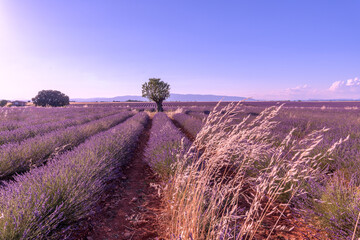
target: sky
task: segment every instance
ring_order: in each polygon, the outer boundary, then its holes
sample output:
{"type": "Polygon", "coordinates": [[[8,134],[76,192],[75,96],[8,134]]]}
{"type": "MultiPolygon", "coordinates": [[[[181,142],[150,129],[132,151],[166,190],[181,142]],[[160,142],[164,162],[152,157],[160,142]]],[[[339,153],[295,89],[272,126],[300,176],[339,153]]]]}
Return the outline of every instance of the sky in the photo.
{"type": "Polygon", "coordinates": [[[31,99],[42,89],[52,89],[61,91],[72,98],[111,97],[126,95],[141,95],[141,85],[150,78],[157,77],[170,84],[172,93],[195,94],[209,94],[248,97],[267,100],[326,99],[346,98],[360,100],[360,1],[285,0],[224,1],[216,0],[96,0],[0,0],[0,99],[31,99]]]}

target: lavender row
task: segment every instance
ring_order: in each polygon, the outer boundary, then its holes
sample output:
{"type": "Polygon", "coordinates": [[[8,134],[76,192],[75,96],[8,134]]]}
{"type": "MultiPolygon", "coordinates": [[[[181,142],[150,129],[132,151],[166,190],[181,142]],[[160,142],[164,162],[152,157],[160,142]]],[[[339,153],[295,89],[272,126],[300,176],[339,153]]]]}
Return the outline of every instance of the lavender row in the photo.
{"type": "MultiPolygon", "coordinates": [[[[296,128],[292,135],[301,142],[305,135],[317,129],[328,128],[321,143],[316,147],[315,152],[321,154],[338,139],[349,136],[349,140],[337,146],[331,158],[321,160],[319,164],[326,169],[326,175],[322,175],[317,179],[309,180],[305,189],[307,194],[298,199],[294,199],[298,209],[303,209],[301,211],[309,222],[313,221],[327,231],[331,239],[351,239],[356,227],[356,223],[360,208],[360,197],[359,193],[360,187],[360,131],[359,122],[360,112],[355,109],[337,109],[325,107],[321,109],[312,109],[309,107],[304,109],[284,108],[280,115],[274,119],[282,123],[274,129],[273,135],[283,137],[289,129],[296,128]]],[[[360,228],[354,232],[357,239],[360,237],[360,228]]]]}
{"type": "Polygon", "coordinates": [[[2,132],[0,135],[0,146],[6,143],[15,142],[19,142],[25,139],[33,137],[39,134],[43,134],[55,130],[62,129],[68,127],[86,123],[91,121],[96,120],[109,115],[114,114],[113,112],[107,113],[100,113],[92,114],[84,116],[83,113],[74,112],[68,115],[68,119],[60,121],[55,121],[42,124],[32,125],[31,123],[29,126],[15,129],[16,130],[2,132]]]}
{"type": "Polygon", "coordinates": [[[184,113],[177,113],[172,116],[174,120],[178,122],[185,130],[195,138],[198,133],[201,129],[203,125],[203,122],[200,120],[196,118],[190,116],[184,113]]]}
{"type": "Polygon", "coordinates": [[[150,132],[150,137],[147,146],[145,150],[145,156],[146,160],[151,167],[160,175],[165,178],[169,177],[172,173],[172,165],[176,160],[176,155],[180,153],[182,150],[186,150],[191,144],[191,143],[186,137],[172,122],[168,116],[164,113],[156,113],[154,117],[152,122],[152,126],[150,132]]]}
{"type": "Polygon", "coordinates": [[[61,118],[69,113],[73,112],[72,110],[64,108],[48,108],[26,107],[21,107],[19,108],[0,108],[0,131],[7,130],[12,130],[25,125],[31,124],[44,123],[53,120],[57,118],[61,118]]]}
{"type": "MultiPolygon", "coordinates": [[[[68,108],[45,108],[29,107],[24,108],[20,108],[0,109],[0,131],[9,131],[17,129],[34,125],[49,123],[50,122],[71,119],[76,116],[100,114],[100,115],[110,112],[109,109],[103,108],[80,108],[76,109],[68,108]]],[[[114,113],[116,112],[114,108],[114,110],[110,110],[114,113]]]]}
{"type": "Polygon", "coordinates": [[[92,137],[72,151],[50,161],[46,166],[34,169],[26,174],[16,177],[15,182],[8,183],[0,192],[0,239],[61,239],[60,233],[76,221],[89,215],[91,208],[103,191],[106,181],[116,176],[116,171],[129,157],[136,145],[139,136],[143,130],[149,116],[144,113],[139,113],[125,122],[105,132],[100,133],[92,137]]]}
{"type": "Polygon", "coordinates": [[[190,116],[194,117],[200,120],[203,120],[207,118],[208,114],[208,112],[211,112],[209,111],[205,112],[207,113],[195,111],[187,111],[186,114],[190,116]]]}
{"type": "Polygon", "coordinates": [[[105,118],[81,125],[69,127],[61,130],[54,131],[44,135],[31,138],[20,143],[10,143],[0,147],[0,178],[5,178],[16,173],[27,171],[32,167],[41,165],[56,149],[63,146],[64,147],[70,148],[77,145],[89,137],[97,133],[108,129],[122,122],[133,114],[129,112],[123,112],[118,114],[109,116],[105,118]]]}
{"type": "MultiPolygon", "coordinates": [[[[303,215],[307,222],[313,222],[317,226],[321,226],[323,230],[326,230],[331,239],[352,239],[360,209],[360,197],[359,193],[360,187],[360,129],[359,124],[360,112],[352,108],[335,108],[323,107],[315,109],[310,107],[302,108],[286,107],[286,104],[282,109],[279,115],[273,119],[280,123],[272,130],[272,135],[276,140],[274,145],[280,145],[283,138],[294,128],[292,136],[298,142],[304,141],[304,137],[315,130],[325,128],[329,129],[324,135],[323,139],[314,150],[314,156],[325,153],[329,147],[333,145],[338,139],[345,139],[349,136],[348,141],[343,142],[337,146],[333,153],[329,158],[319,159],[318,163],[324,170],[324,174],[319,174],[318,179],[311,179],[307,180],[303,190],[307,193],[294,199],[293,204],[303,215]]],[[[260,109],[258,106],[245,106],[244,117],[248,114],[252,116],[256,116],[260,109]]],[[[355,233],[356,238],[360,238],[360,228],[355,233]]]]}

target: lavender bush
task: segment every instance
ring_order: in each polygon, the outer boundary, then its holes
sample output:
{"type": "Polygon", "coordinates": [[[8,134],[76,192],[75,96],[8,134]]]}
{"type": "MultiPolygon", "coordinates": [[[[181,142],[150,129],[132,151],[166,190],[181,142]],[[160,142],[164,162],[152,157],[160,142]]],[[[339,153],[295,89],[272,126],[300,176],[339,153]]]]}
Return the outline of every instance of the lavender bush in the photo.
{"type": "Polygon", "coordinates": [[[78,126],[74,126],[51,132],[47,134],[37,136],[26,140],[20,143],[11,143],[0,146],[0,178],[4,178],[19,172],[27,171],[32,167],[41,165],[46,159],[51,154],[59,147],[66,145],[75,146],[83,141],[88,137],[93,135],[98,132],[106,130],[122,122],[133,114],[129,112],[124,112],[110,116],[78,126]]]}
{"type": "Polygon", "coordinates": [[[205,120],[207,117],[209,115],[203,112],[193,111],[187,111],[186,114],[188,114],[188,115],[196,118],[200,120],[205,120]]]}
{"type": "Polygon", "coordinates": [[[34,169],[23,175],[16,177],[14,182],[7,183],[4,188],[0,189],[0,239],[4,240],[15,239],[59,239],[59,230],[88,215],[92,205],[96,202],[104,187],[104,183],[115,176],[115,170],[124,163],[134,149],[139,135],[143,130],[148,117],[145,113],[139,113],[125,122],[105,132],[100,133],[92,137],[72,151],[52,160],[45,166],[34,169]]]}
{"type": "Polygon", "coordinates": [[[325,229],[332,239],[351,239],[354,237],[360,237],[360,233],[359,228],[356,224],[360,211],[359,199],[360,180],[359,176],[360,168],[360,135],[359,120],[360,114],[357,109],[349,108],[335,108],[323,107],[325,108],[303,109],[286,108],[276,119],[283,123],[276,128],[276,132],[282,136],[288,129],[296,126],[299,130],[295,132],[297,140],[301,140],[305,134],[307,134],[317,128],[325,127],[329,128],[322,141],[314,150],[316,154],[321,154],[330,146],[336,142],[336,139],[349,137],[347,141],[336,147],[333,152],[331,158],[320,160],[320,164],[327,172],[326,176],[321,176],[308,182],[308,186],[305,189],[308,194],[295,199],[297,207],[302,215],[308,221],[320,226],[325,229]]]}
{"type": "Polygon", "coordinates": [[[54,121],[46,123],[36,124],[31,123],[26,127],[18,128],[14,130],[3,132],[0,135],[0,145],[11,142],[18,142],[23,140],[29,138],[55,130],[59,130],[70,126],[74,126],[86,123],[112,114],[114,113],[108,114],[109,113],[100,115],[98,114],[93,114],[84,116],[83,113],[79,114],[78,112],[74,112],[75,114],[67,115],[68,119],[60,121],[54,121]]]}
{"type": "Polygon", "coordinates": [[[115,109],[100,107],[88,109],[89,108],[47,108],[27,107],[21,108],[0,108],[0,133],[3,131],[9,131],[21,128],[53,122],[62,121],[72,119],[81,116],[89,116],[96,115],[103,116],[113,114],[117,112],[115,109]]]}
{"type": "Polygon", "coordinates": [[[200,120],[196,118],[190,116],[184,113],[177,113],[171,116],[176,121],[190,134],[195,138],[198,133],[201,129],[203,125],[203,122],[200,120]]]}
{"type": "Polygon", "coordinates": [[[331,178],[327,178],[327,183],[318,185],[312,184],[313,189],[309,189],[309,195],[307,199],[308,205],[304,209],[310,210],[310,213],[320,222],[322,226],[330,235],[334,239],[352,239],[352,236],[360,237],[360,230],[356,225],[360,212],[360,205],[359,176],[352,175],[352,176],[349,182],[348,179],[343,173],[337,172],[331,178]]]}
{"type": "Polygon", "coordinates": [[[164,178],[168,178],[173,172],[172,168],[172,164],[176,161],[176,155],[180,153],[181,149],[185,150],[190,146],[190,142],[180,130],[173,124],[168,116],[164,113],[156,113],[154,117],[152,122],[152,126],[150,132],[150,137],[147,146],[145,150],[145,154],[146,160],[153,169],[164,178]]]}

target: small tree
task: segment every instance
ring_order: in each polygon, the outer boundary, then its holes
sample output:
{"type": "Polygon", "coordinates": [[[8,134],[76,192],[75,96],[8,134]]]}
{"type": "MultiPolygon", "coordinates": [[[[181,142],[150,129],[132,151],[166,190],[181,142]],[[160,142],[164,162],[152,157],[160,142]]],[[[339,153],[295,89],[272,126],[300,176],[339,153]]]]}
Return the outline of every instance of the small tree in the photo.
{"type": "Polygon", "coordinates": [[[69,97],[63,93],[59,92],[61,91],[53,90],[42,90],[32,99],[33,103],[37,106],[47,106],[47,105],[55,107],[68,105],[69,103],[69,97]]]}
{"type": "Polygon", "coordinates": [[[157,109],[158,113],[163,111],[162,105],[163,101],[169,97],[170,95],[170,85],[160,80],[160,78],[151,78],[150,77],[149,82],[144,83],[142,86],[142,96],[147,98],[150,100],[154,101],[157,105],[157,109]]]}
{"type": "Polygon", "coordinates": [[[9,102],[6,100],[1,100],[0,102],[0,106],[3,107],[9,102]]]}

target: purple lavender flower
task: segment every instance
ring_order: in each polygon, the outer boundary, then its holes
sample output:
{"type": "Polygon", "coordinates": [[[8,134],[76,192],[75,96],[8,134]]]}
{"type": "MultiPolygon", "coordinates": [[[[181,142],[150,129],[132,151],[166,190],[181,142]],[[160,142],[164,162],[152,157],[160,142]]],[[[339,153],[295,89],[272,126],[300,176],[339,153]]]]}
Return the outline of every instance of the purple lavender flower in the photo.
{"type": "Polygon", "coordinates": [[[157,113],[154,117],[152,123],[152,127],[150,132],[150,136],[145,152],[146,159],[150,166],[160,175],[165,178],[169,177],[173,173],[172,165],[176,160],[177,155],[186,150],[192,144],[186,137],[171,121],[168,116],[164,113],[157,113]]]}
{"type": "Polygon", "coordinates": [[[115,170],[125,163],[134,149],[139,136],[148,120],[148,114],[140,113],[126,121],[104,132],[99,133],[90,138],[71,151],[49,161],[47,165],[34,169],[23,175],[16,176],[14,181],[7,183],[0,191],[0,217],[0,239],[49,239],[54,238],[59,230],[88,215],[89,211],[104,189],[104,183],[115,176],[115,170]]]}
{"type": "Polygon", "coordinates": [[[198,133],[201,129],[203,125],[203,123],[202,121],[198,119],[183,113],[178,113],[173,115],[173,119],[179,123],[188,133],[192,135],[193,138],[195,138],[198,133]]]}

